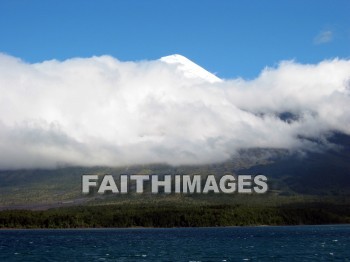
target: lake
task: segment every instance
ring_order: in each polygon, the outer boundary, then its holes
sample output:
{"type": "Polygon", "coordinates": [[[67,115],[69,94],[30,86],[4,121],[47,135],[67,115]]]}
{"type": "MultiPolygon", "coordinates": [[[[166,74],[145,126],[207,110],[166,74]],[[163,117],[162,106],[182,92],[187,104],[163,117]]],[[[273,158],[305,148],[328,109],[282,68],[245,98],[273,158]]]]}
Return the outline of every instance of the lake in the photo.
{"type": "Polygon", "coordinates": [[[0,230],[0,261],[271,261],[350,261],[350,225],[328,225],[324,226],[285,226],[275,227],[271,226],[255,227],[194,228],[182,228],[160,229],[148,228],[114,229],[28,230],[0,230]]]}

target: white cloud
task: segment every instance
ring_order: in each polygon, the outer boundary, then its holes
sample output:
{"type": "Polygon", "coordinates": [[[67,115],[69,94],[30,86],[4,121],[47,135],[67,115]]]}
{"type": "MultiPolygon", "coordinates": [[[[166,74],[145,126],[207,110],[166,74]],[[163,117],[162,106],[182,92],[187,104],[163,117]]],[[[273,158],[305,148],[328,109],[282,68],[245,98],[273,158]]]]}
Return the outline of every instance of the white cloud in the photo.
{"type": "Polygon", "coordinates": [[[309,150],[318,146],[309,140],[300,137],[323,138],[333,130],[350,134],[350,61],[337,59],[313,65],[304,65],[289,61],[283,62],[276,68],[266,68],[256,80],[236,79],[210,83],[187,77],[173,65],[159,61],[121,62],[110,56],[93,57],[84,59],[76,58],[61,62],[53,60],[35,64],[29,64],[8,55],[0,55],[0,168],[54,167],[60,164],[85,165],[108,165],[112,166],[143,163],[196,164],[223,161],[236,154],[239,149],[259,147],[284,148],[291,150],[309,150]],[[289,122],[281,120],[277,115],[287,111],[299,117],[289,122]]]}
{"type": "Polygon", "coordinates": [[[333,37],[333,32],[330,30],[326,30],[321,32],[314,38],[314,44],[324,44],[332,41],[333,37]]]}

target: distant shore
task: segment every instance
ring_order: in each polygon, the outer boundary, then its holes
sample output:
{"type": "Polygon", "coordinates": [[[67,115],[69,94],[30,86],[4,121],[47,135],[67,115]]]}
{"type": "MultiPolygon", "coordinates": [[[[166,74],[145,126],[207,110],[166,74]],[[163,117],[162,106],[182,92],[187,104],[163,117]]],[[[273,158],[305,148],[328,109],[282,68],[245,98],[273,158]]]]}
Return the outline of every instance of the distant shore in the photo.
{"type": "Polygon", "coordinates": [[[239,226],[271,226],[304,225],[343,224],[350,224],[350,207],[347,205],[341,205],[326,203],[299,203],[294,205],[269,206],[221,205],[190,205],[186,206],[178,205],[170,205],[162,206],[149,204],[145,205],[139,204],[106,205],[96,206],[77,206],[57,208],[37,211],[29,210],[6,210],[0,211],[0,228],[6,229],[19,228],[59,228],[63,229],[70,228],[163,228],[190,227],[216,227],[239,226]]]}
{"type": "Polygon", "coordinates": [[[231,226],[204,226],[198,227],[192,226],[194,227],[144,227],[140,226],[128,227],[88,227],[66,228],[44,228],[40,227],[36,228],[20,228],[22,227],[14,228],[0,228],[0,233],[1,231],[24,230],[109,230],[107,229],[114,230],[121,230],[136,229],[134,230],[141,229],[177,229],[196,228],[200,229],[201,228],[206,229],[225,228],[246,228],[253,227],[251,228],[258,227],[301,227],[306,226],[304,227],[313,226],[350,226],[350,221],[349,223],[345,223],[333,224],[335,223],[327,224],[309,224],[287,225],[253,225],[231,226]]]}

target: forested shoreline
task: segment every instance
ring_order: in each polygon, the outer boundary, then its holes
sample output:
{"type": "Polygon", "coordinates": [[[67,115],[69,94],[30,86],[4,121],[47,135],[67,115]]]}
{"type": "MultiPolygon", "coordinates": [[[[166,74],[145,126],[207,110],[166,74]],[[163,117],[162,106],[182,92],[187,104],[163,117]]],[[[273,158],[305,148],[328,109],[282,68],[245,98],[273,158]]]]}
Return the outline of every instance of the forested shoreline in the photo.
{"type": "Polygon", "coordinates": [[[42,211],[20,210],[8,210],[0,211],[0,228],[78,228],[131,227],[200,227],[233,226],[276,225],[333,224],[343,224],[350,223],[350,207],[347,205],[341,205],[326,203],[299,203],[297,204],[291,204],[275,207],[235,205],[193,205],[183,206],[179,205],[167,206],[134,204],[89,206],[79,206],[51,209],[42,211]]]}

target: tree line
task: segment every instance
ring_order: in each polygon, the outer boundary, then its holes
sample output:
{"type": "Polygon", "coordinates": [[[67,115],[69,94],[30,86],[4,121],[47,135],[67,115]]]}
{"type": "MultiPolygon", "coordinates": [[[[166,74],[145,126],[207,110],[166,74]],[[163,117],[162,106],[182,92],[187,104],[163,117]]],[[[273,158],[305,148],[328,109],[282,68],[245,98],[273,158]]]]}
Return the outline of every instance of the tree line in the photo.
{"type": "Polygon", "coordinates": [[[167,206],[132,204],[125,204],[121,205],[83,206],[50,209],[43,211],[19,210],[5,210],[0,212],[0,228],[90,228],[113,227],[202,227],[227,226],[271,225],[327,224],[350,223],[350,207],[348,206],[321,204],[308,204],[286,205],[278,207],[245,206],[243,205],[219,205],[167,206]]]}

